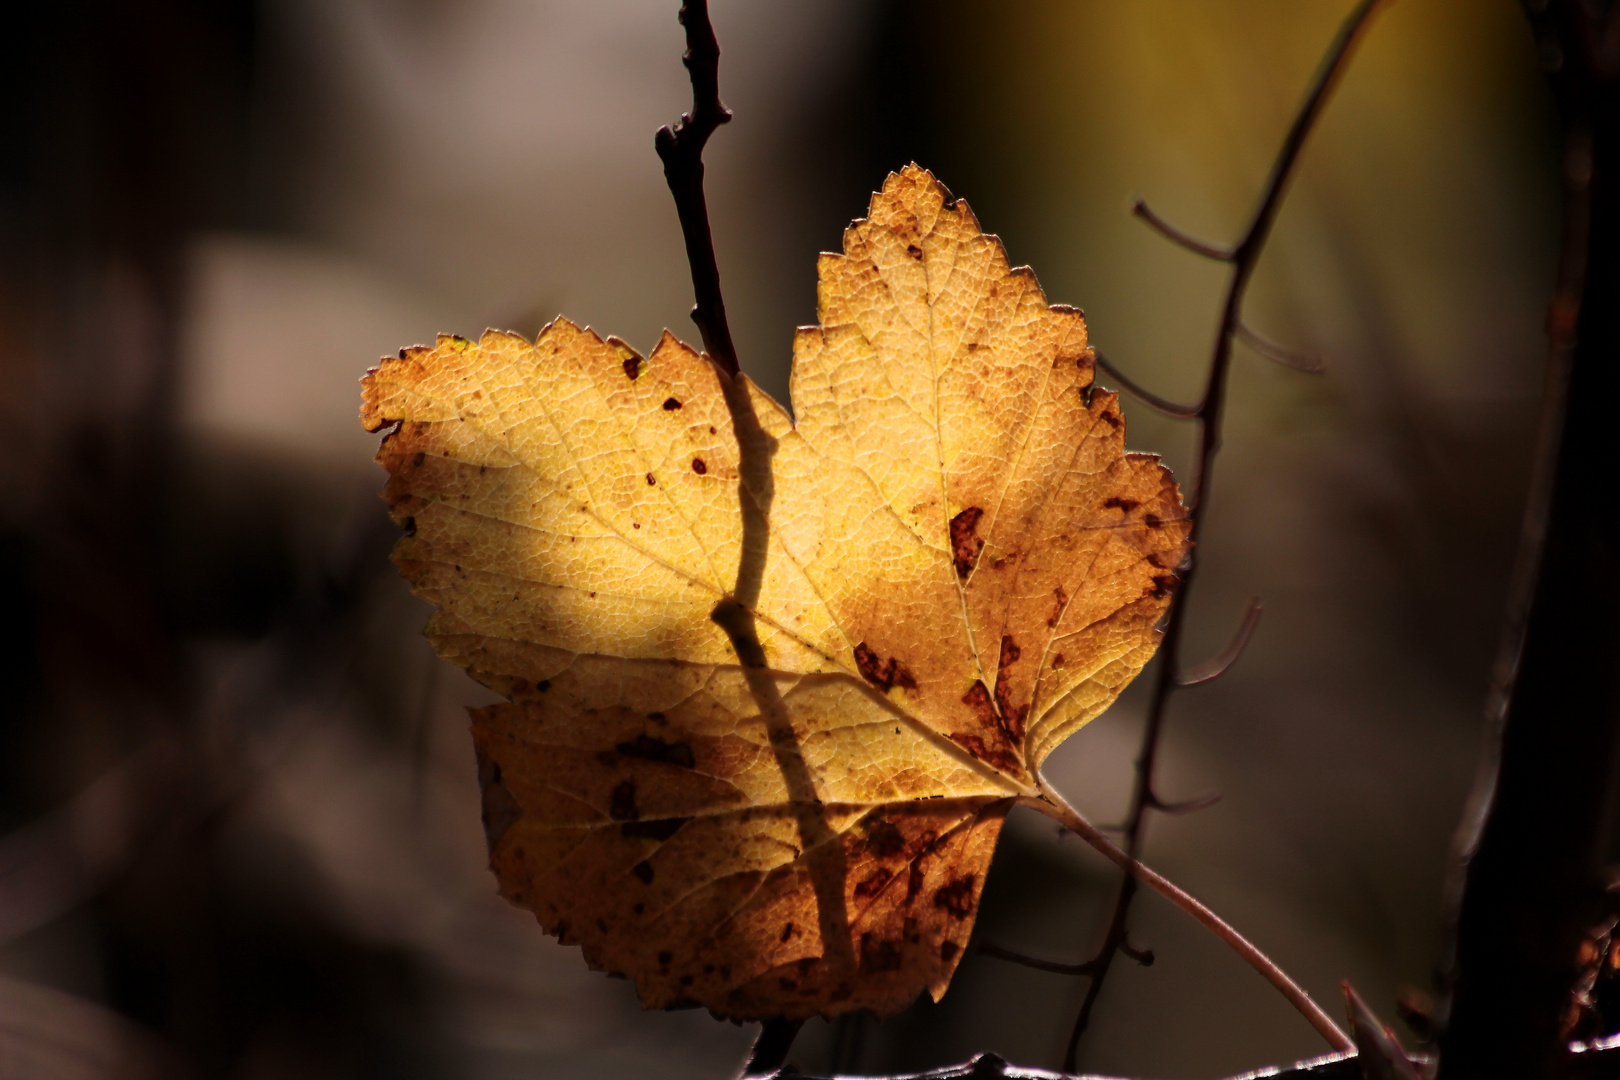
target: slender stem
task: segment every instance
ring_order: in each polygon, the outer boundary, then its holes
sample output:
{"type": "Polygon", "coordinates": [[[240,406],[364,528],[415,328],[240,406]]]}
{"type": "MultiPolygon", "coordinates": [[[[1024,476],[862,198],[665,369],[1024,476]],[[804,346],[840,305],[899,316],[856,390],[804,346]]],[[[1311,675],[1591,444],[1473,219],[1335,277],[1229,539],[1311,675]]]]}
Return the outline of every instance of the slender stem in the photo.
{"type": "Polygon", "coordinates": [[[703,149],[714,130],[731,119],[731,114],[720,101],[718,85],[719,47],[707,12],[707,0],[685,0],[678,17],[686,32],[687,50],[683,57],[693,89],[693,108],[672,127],[660,128],[654,142],[664,166],[665,178],[677,207],[693,280],[695,300],[692,316],[701,334],[706,352],[728,375],[737,376],[739,366],[726,315],[704,191],[703,149]]]}
{"type": "MultiPolygon", "coordinates": [[[[1196,251],[1231,263],[1231,270],[1202,397],[1191,415],[1200,425],[1189,513],[1191,547],[1167,616],[1151,700],[1136,765],[1136,776],[1124,830],[1124,865],[1135,865],[1143,843],[1148,812],[1166,804],[1155,792],[1155,773],[1169,699],[1183,681],[1181,654],[1188,595],[1196,577],[1207,502],[1211,488],[1214,461],[1222,443],[1224,411],[1233,342],[1240,329],[1243,300],[1302,149],[1353,49],[1381,0],[1360,0],[1342,24],[1322,61],[1278,153],[1251,218],[1240,240],[1228,250],[1196,242],[1138,204],[1137,213],[1165,234],[1196,251]]],[[[1073,1072],[1080,1043],[1115,955],[1127,940],[1129,914],[1140,875],[1127,874],[1122,882],[1102,946],[1092,961],[1091,979],[1068,1041],[1063,1066],[1073,1072]]],[[[1310,1000],[1278,970],[1273,981],[1297,1006],[1310,1000]]],[[[1338,1047],[1345,1036],[1321,1014],[1329,1028],[1317,1027],[1338,1047]]],[[[1194,914],[1213,929],[1218,918],[1194,914]]],[[[1320,1014],[1313,1002],[1306,1015],[1320,1014]]]]}
{"type": "Polygon", "coordinates": [[[1104,834],[1052,790],[1044,785],[1042,797],[1020,797],[1018,803],[1037,810],[1057,820],[1126,872],[1128,880],[1139,881],[1164,897],[1216,934],[1287,998],[1336,1050],[1353,1050],[1353,1042],[1298,984],[1256,946],[1197,899],[1108,840],[1104,834]]]}

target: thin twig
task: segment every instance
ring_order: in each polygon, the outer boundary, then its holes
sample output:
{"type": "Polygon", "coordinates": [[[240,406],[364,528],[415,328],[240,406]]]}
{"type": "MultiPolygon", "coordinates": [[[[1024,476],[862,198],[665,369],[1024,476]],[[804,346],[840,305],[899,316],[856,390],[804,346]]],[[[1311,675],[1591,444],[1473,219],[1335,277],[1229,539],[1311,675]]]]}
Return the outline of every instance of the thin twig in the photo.
{"type": "Polygon", "coordinates": [[[692,316],[701,334],[706,352],[728,375],[737,376],[739,366],[726,315],[704,192],[703,149],[715,129],[731,119],[731,114],[720,101],[718,85],[719,47],[707,12],[707,0],[685,0],[678,16],[685,29],[687,49],[683,57],[693,89],[693,108],[672,127],[660,128],[654,142],[663,164],[667,183],[676,204],[693,280],[695,300],[692,316]]]}
{"type": "Polygon", "coordinates": [[[1160,894],[1213,932],[1282,993],[1336,1050],[1353,1050],[1353,1042],[1299,985],[1257,947],[1197,899],[1111,842],[1093,825],[1049,787],[1043,786],[1042,795],[1020,797],[1017,802],[1053,817],[1126,872],[1128,880],[1139,881],[1160,894]]]}
{"type": "Polygon", "coordinates": [[[1323,374],[1326,369],[1325,363],[1319,358],[1290,349],[1260,334],[1240,321],[1236,327],[1236,337],[1256,353],[1283,366],[1309,374],[1323,374]]]}
{"type": "Polygon", "coordinates": [[[1091,963],[1076,963],[1050,960],[1034,956],[1002,946],[992,941],[982,940],[977,943],[977,950],[986,955],[1034,969],[1053,973],[1073,976],[1090,974],[1092,970],[1091,963]]]}
{"type": "MultiPolygon", "coordinates": [[[[682,58],[693,88],[693,107],[672,127],[660,128],[654,140],[680,220],[694,288],[695,304],[691,315],[701,334],[707,355],[733,380],[741,373],[726,314],[704,190],[703,150],[713,132],[732,117],[720,100],[718,81],[719,47],[704,0],[684,0],[678,18],[685,30],[687,49],[682,58]]],[[[742,1072],[743,1077],[776,1073],[782,1068],[804,1021],[778,1017],[764,1021],[742,1072]]],[[[758,440],[746,436],[758,426],[747,413],[746,399],[728,394],[727,402],[739,440],[741,483],[747,483],[750,472],[769,467],[769,457],[758,455],[758,440]]],[[[716,609],[715,621],[725,629],[740,657],[760,648],[751,616],[725,621],[716,609]]],[[[745,561],[738,569],[737,596],[746,600],[736,610],[745,613],[751,577],[755,593],[761,568],[745,561]]],[[[763,523],[762,510],[760,520],[745,520],[745,534],[763,523]]],[[[762,713],[770,713],[761,701],[762,713]]]]}
{"type": "MultiPolygon", "coordinates": [[[[1180,655],[1188,593],[1198,570],[1201,537],[1214,460],[1221,446],[1224,405],[1233,344],[1241,329],[1243,299],[1303,147],[1360,35],[1381,0],[1360,0],[1341,26],[1325,55],[1278,153],[1247,228],[1238,243],[1225,250],[1193,238],[1159,218],[1139,202],[1135,212],[1172,239],[1193,251],[1229,262],[1232,268],[1209,364],[1206,385],[1197,407],[1181,414],[1197,420],[1200,429],[1188,515],[1191,547],[1166,619],[1154,689],[1136,765],[1136,777],[1124,831],[1124,856],[1128,868],[1140,853],[1148,811],[1166,805],[1155,793],[1155,770],[1169,698],[1182,681],[1180,655]]],[[[1087,1027],[1113,959],[1127,939],[1128,918],[1139,875],[1127,874],[1122,882],[1103,943],[1091,962],[1090,982],[1070,1035],[1064,1059],[1065,1070],[1074,1071],[1080,1040],[1087,1027]]],[[[1265,958],[1251,959],[1318,1027],[1336,1046],[1348,1047],[1348,1040],[1307,997],[1265,958]]],[[[1135,394],[1159,408],[1169,404],[1133,384],[1099,357],[1098,363],[1135,394]]]]}
{"type": "Polygon", "coordinates": [[[1200,411],[1200,405],[1185,405],[1171,401],[1148,390],[1126,375],[1109,361],[1100,351],[1094,351],[1095,363],[1099,367],[1126,390],[1160,412],[1177,419],[1191,419],[1197,417],[1200,411]]]}
{"type": "Polygon", "coordinates": [[[1179,246],[1194,253],[1216,261],[1231,262],[1235,254],[1232,249],[1206,242],[1173,225],[1153,211],[1142,198],[1137,198],[1132,205],[1132,213],[1147,223],[1158,232],[1179,246]]]}
{"type": "Polygon", "coordinates": [[[1215,680],[1225,673],[1240,657],[1258,624],[1263,610],[1263,603],[1259,597],[1251,598],[1240,624],[1232,639],[1222,652],[1210,660],[1179,673],[1175,679],[1176,686],[1184,688],[1203,684],[1215,680]]]}

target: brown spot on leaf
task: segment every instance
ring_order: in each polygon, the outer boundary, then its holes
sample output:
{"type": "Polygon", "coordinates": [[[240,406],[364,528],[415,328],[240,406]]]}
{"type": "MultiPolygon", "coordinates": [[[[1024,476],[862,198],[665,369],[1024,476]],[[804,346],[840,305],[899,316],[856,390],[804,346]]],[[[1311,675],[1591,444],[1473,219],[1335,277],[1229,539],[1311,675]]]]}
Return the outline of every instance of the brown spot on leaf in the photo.
{"type": "Polygon", "coordinates": [[[904,835],[896,825],[886,819],[872,818],[867,821],[864,826],[866,836],[865,840],[866,850],[879,858],[892,858],[905,851],[906,843],[904,835]]]}
{"type": "Polygon", "coordinates": [[[670,951],[661,951],[657,956],[657,961],[661,967],[667,967],[672,963],[673,955],[670,951]]]}
{"type": "Polygon", "coordinates": [[[686,817],[629,821],[620,825],[621,834],[627,837],[665,841],[670,838],[691,819],[686,817]]]}
{"type": "Polygon", "coordinates": [[[916,689],[917,685],[914,677],[902,662],[897,657],[890,657],[885,661],[863,642],[855,646],[854,656],[859,673],[869,682],[885,691],[897,686],[907,689],[916,689]]]}
{"type": "Polygon", "coordinates": [[[1155,598],[1163,598],[1171,595],[1178,581],[1177,577],[1173,574],[1164,574],[1155,576],[1152,580],[1152,589],[1146,594],[1155,598]]]}
{"type": "Polygon", "coordinates": [[[1108,423],[1112,428],[1118,429],[1121,425],[1122,421],[1121,417],[1111,410],[1107,410],[1100,414],[1100,419],[1108,423]]]}
{"type": "Polygon", "coordinates": [[[1143,516],[1143,521],[1150,529],[1159,529],[1162,525],[1162,519],[1155,514],[1149,513],[1143,516]]]}
{"type": "Polygon", "coordinates": [[[671,742],[643,733],[633,741],[618,743],[616,748],[620,754],[670,764],[689,769],[696,767],[694,755],[689,744],[682,742],[671,742]]]}
{"type": "Polygon", "coordinates": [[[694,472],[700,475],[706,474],[707,470],[706,462],[701,458],[694,458],[692,464],[692,468],[694,472]]]}
{"type": "Polygon", "coordinates": [[[981,681],[976,681],[962,697],[962,703],[968,705],[980,725],[984,727],[996,726],[996,710],[990,694],[981,681]]]}
{"type": "Polygon", "coordinates": [[[683,408],[682,403],[677,399],[673,397],[669,397],[663,403],[662,408],[666,411],[674,411],[683,408]]]}
{"type": "Polygon", "coordinates": [[[1065,666],[1066,660],[1065,655],[1061,653],[1057,653],[1053,658],[1051,666],[1054,669],[1060,669],[1065,666]]]}
{"type": "Polygon", "coordinates": [[[1021,767],[1018,757],[1010,750],[1004,747],[992,748],[988,746],[983,738],[976,734],[950,733],[950,739],[955,742],[981,761],[1005,772],[1014,773],[1021,771],[1021,767]]]}
{"type": "Polygon", "coordinates": [[[542,693],[547,692],[550,688],[550,683],[548,679],[543,679],[535,683],[535,689],[542,693]]]}
{"type": "Polygon", "coordinates": [[[998,675],[995,696],[996,709],[999,715],[999,725],[1010,741],[1017,743],[1023,738],[1024,722],[1029,709],[1028,704],[1016,707],[1011,704],[1007,671],[1021,657],[1021,650],[1010,635],[1005,635],[1002,640],[998,666],[998,675]]]}
{"type": "Polygon", "coordinates": [[[646,481],[649,486],[655,485],[656,481],[652,473],[648,472],[645,477],[646,481]]]}
{"type": "Polygon", "coordinates": [[[785,943],[793,936],[795,929],[795,925],[791,922],[786,924],[780,936],[780,941],[785,943]]]}
{"type": "Polygon", "coordinates": [[[1046,625],[1051,628],[1056,626],[1062,615],[1069,596],[1061,586],[1054,589],[1055,604],[1053,612],[1046,621],[1046,625]]]}
{"type": "Polygon", "coordinates": [[[622,365],[625,373],[628,378],[633,381],[638,378],[640,371],[640,359],[632,356],[624,360],[622,365]]]}
{"type": "Polygon", "coordinates": [[[879,868],[855,885],[854,896],[859,899],[869,899],[883,889],[893,877],[893,872],[886,868],[879,868]]]}
{"type": "Polygon", "coordinates": [[[907,246],[907,253],[912,259],[920,261],[923,259],[924,252],[917,246],[913,244],[907,246]]]}
{"type": "Polygon", "coordinates": [[[949,526],[953,555],[953,562],[959,577],[965,578],[971,571],[983,546],[983,541],[976,536],[976,527],[984,512],[980,507],[969,507],[960,512],[951,519],[949,526]]]}
{"type": "Polygon", "coordinates": [[[420,468],[425,460],[425,452],[419,451],[414,454],[412,461],[412,468],[420,468]]]}
{"type": "Polygon", "coordinates": [[[523,810],[504,783],[500,765],[481,752],[477,756],[479,778],[482,791],[482,817],[488,848],[493,851],[510,827],[523,816],[523,810]]]}
{"type": "Polygon", "coordinates": [[[632,873],[644,884],[650,884],[654,877],[654,871],[649,861],[643,859],[632,867],[632,873]]]}
{"type": "Polygon", "coordinates": [[[860,970],[862,974],[871,974],[899,970],[902,965],[902,954],[898,943],[891,940],[877,940],[874,932],[868,931],[862,933],[861,942],[860,970]]]}
{"type": "Polygon", "coordinates": [[[414,537],[416,534],[416,522],[414,516],[410,516],[405,518],[402,524],[403,531],[403,535],[407,537],[414,537]]]}
{"type": "Polygon", "coordinates": [[[934,906],[945,910],[952,916],[959,919],[967,918],[973,913],[975,874],[968,874],[940,888],[935,894],[933,902],[934,906]]]}
{"type": "Polygon", "coordinates": [[[612,819],[618,821],[634,820],[639,816],[635,798],[636,786],[633,780],[627,779],[620,782],[611,793],[609,814],[612,819]]]}
{"type": "Polygon", "coordinates": [[[1140,505],[1139,500],[1117,496],[1113,496],[1104,501],[1102,505],[1104,509],[1116,508],[1128,513],[1140,505]]]}

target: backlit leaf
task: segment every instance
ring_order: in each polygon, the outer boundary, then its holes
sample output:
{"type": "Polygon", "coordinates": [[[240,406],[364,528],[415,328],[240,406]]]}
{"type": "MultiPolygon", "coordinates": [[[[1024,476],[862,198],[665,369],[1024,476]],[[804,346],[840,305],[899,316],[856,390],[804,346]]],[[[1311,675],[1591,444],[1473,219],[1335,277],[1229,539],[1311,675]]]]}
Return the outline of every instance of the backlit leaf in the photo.
{"type": "Polygon", "coordinates": [[[370,431],[389,429],[377,458],[391,474],[384,497],[406,532],[393,557],[415,592],[438,608],[426,632],[441,655],[509,700],[472,713],[491,859],[503,893],[600,968],[630,975],[649,1008],[695,1002],[732,1019],[899,1010],[925,989],[942,994],[966,945],[1001,822],[1016,796],[1039,796],[1038,768],[1051,749],[1109,705],[1152,654],[1186,546],[1186,518],[1172,477],[1149,455],[1127,454],[1116,395],[1091,388],[1093,360],[1080,312],[1048,305],[1030,270],[1009,268],[1002,246],[925,171],[912,166],[893,176],[819,267],[819,323],[794,337],[791,416],[744,377],[733,380],[667,332],[649,357],[559,318],[534,341],[492,330],[475,342],[448,336],[385,361],[365,378],[362,418],[370,431]]]}

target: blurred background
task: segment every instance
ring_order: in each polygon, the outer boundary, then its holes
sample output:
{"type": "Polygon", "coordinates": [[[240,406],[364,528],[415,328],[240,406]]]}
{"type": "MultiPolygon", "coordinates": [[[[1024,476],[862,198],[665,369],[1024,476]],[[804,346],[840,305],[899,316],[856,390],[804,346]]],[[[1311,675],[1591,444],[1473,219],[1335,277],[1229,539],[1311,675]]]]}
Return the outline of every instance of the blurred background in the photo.
{"type": "MultiPolygon", "coordinates": [[[[664,326],[694,342],[686,261],[651,135],[689,105],[676,0],[70,0],[17,10],[0,90],[0,580],[7,640],[0,664],[0,1078],[718,1078],[732,1074],[754,1033],[695,1012],[641,1014],[629,984],[596,974],[496,896],[485,858],[465,709],[489,694],[435,659],[418,633],[428,613],[393,574],[373,438],[359,428],[357,378],[379,357],[442,332],[534,331],[559,312],[648,350],[664,326]]],[[[1231,675],[1174,699],[1162,773],[1168,797],[1223,793],[1214,809],[1150,824],[1146,857],[1250,935],[1334,1012],[1346,977],[1387,1017],[1399,992],[1432,987],[1446,847],[1475,763],[1483,696],[1523,497],[1543,364],[1542,315],[1556,256],[1556,133],[1526,27],[1513,0],[1395,0],[1377,20],[1313,139],[1250,296],[1250,323],[1329,366],[1309,377],[1239,351],[1188,653],[1218,652],[1251,595],[1265,598],[1265,621],[1231,675]]],[[[1183,400],[1199,390],[1225,271],[1174,248],[1127,214],[1136,194],[1181,226],[1219,242],[1237,235],[1307,80],[1350,0],[714,0],[724,98],[737,114],[707,153],[711,215],[743,369],[784,397],[792,327],[814,320],[814,264],[889,171],[913,159],[934,170],[1060,301],[1086,309],[1095,343],[1143,383],[1183,400]]],[[[1209,1078],[1323,1051],[1313,1031],[1220,943],[1149,894],[1136,907],[1134,938],[1158,956],[1151,969],[1117,964],[1082,1050],[1084,1069],[1137,1076],[1209,1078]]],[[[1055,1067],[1085,984],[970,953],[946,998],[887,1021],[809,1025],[791,1057],[801,1068],[873,1072],[933,1066],[991,1049],[1023,1065],[1055,1067]]],[[[1046,957],[1082,960],[1098,941],[1117,878],[1043,819],[1014,815],[988,883],[978,934],[1046,957]]],[[[1048,773],[1096,821],[1122,814],[1147,679],[1055,755],[1048,773]]],[[[1192,430],[1126,399],[1130,444],[1184,465],[1192,430]]]]}

